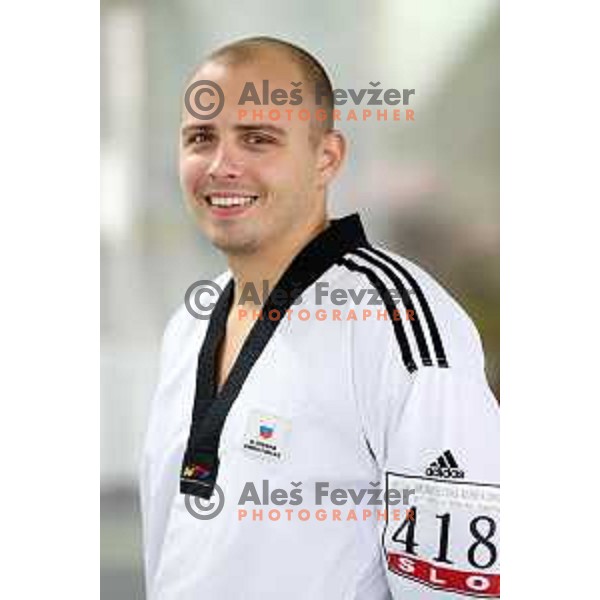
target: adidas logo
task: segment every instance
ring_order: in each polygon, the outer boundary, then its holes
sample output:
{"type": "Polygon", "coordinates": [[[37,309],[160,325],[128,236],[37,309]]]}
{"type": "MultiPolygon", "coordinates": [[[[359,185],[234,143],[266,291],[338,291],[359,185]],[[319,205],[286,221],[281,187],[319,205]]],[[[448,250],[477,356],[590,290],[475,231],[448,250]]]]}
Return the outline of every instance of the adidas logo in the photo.
{"type": "Polygon", "coordinates": [[[447,450],[434,461],[430,465],[426,470],[426,476],[446,478],[463,479],[465,475],[463,470],[460,469],[450,450],[447,450]]]}

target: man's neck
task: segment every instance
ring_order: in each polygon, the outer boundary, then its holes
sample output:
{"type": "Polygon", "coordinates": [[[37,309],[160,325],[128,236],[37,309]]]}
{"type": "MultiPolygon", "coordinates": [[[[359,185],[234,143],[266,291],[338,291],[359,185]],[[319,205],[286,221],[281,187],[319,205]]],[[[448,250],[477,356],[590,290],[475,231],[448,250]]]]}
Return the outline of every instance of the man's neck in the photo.
{"type": "Polygon", "coordinates": [[[263,292],[266,288],[270,292],[277,283],[287,268],[300,251],[311,241],[327,228],[330,221],[325,217],[316,223],[293,236],[282,240],[277,245],[270,244],[267,249],[244,255],[230,256],[228,260],[229,269],[232,273],[235,284],[235,306],[245,305],[249,308],[259,308],[266,299],[263,292]],[[254,301],[258,296],[258,303],[254,301]],[[249,289],[252,293],[248,294],[249,289]]]}

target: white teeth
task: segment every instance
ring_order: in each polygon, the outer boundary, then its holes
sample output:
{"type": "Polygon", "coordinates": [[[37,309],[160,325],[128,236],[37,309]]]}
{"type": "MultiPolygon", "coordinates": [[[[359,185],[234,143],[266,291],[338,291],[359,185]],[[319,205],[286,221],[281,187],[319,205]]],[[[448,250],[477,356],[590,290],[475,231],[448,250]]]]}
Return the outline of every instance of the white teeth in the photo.
{"type": "Polygon", "coordinates": [[[207,198],[209,202],[212,206],[221,207],[228,207],[247,206],[251,204],[256,201],[257,197],[253,196],[225,197],[220,197],[208,196],[207,198]]]}

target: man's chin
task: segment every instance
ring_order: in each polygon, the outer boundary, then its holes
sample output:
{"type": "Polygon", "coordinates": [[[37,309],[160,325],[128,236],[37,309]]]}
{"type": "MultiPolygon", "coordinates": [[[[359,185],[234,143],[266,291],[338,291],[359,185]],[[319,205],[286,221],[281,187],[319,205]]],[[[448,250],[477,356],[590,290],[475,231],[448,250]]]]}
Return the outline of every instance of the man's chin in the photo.
{"type": "Polygon", "coordinates": [[[201,232],[206,239],[215,247],[219,250],[227,254],[243,254],[252,252],[256,249],[258,236],[249,230],[250,228],[243,226],[248,224],[230,222],[216,223],[205,215],[197,215],[197,221],[201,232]]]}
{"type": "Polygon", "coordinates": [[[212,245],[222,252],[228,255],[243,255],[255,253],[259,246],[259,242],[255,236],[245,235],[237,235],[232,232],[212,232],[212,235],[207,236],[212,245]]]}

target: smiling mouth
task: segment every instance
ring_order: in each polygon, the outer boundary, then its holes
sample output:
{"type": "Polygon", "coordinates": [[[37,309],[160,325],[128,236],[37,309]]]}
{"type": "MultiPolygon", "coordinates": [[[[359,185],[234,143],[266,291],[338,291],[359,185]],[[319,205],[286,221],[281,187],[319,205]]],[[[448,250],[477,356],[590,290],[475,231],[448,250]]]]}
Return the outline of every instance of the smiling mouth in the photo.
{"type": "Polygon", "coordinates": [[[212,195],[210,194],[203,197],[209,206],[220,208],[232,208],[252,206],[258,199],[258,195],[212,195]]]}

